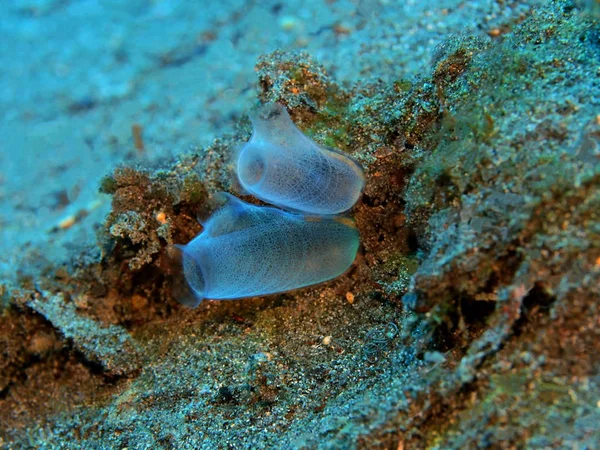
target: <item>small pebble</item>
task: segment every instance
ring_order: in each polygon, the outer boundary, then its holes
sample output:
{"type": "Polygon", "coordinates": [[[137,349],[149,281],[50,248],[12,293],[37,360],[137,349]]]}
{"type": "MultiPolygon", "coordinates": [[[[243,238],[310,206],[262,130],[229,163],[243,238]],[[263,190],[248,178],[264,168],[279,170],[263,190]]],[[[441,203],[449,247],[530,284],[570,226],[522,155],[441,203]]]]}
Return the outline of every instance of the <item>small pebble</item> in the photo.
{"type": "Polygon", "coordinates": [[[288,16],[284,17],[283,17],[279,20],[279,24],[282,30],[287,31],[291,31],[295,28],[297,27],[297,21],[294,17],[288,16]]]}
{"type": "Polygon", "coordinates": [[[162,224],[164,224],[167,222],[165,213],[161,211],[162,212],[158,212],[155,217],[158,222],[162,224]]]}
{"type": "Polygon", "coordinates": [[[76,219],[76,215],[70,215],[59,222],[58,227],[58,228],[63,229],[67,229],[71,227],[75,224],[76,219]]]}
{"type": "Polygon", "coordinates": [[[346,300],[351,304],[355,303],[354,302],[355,297],[353,293],[351,292],[347,292],[346,295],[346,300]]]}

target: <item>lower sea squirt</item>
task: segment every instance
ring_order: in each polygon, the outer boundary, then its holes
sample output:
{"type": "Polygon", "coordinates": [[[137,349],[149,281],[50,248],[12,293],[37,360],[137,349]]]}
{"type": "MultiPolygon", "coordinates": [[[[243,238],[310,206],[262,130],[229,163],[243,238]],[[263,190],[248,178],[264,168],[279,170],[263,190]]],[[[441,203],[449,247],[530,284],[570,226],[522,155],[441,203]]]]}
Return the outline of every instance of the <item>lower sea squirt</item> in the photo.
{"type": "Polygon", "coordinates": [[[229,194],[218,194],[225,202],[203,224],[205,229],[186,245],[173,247],[171,256],[178,266],[174,272],[173,289],[174,296],[185,305],[195,307],[204,299],[232,299],[273,294],[317,284],[334,278],[344,273],[353,264],[359,245],[359,234],[353,221],[347,217],[335,218],[307,217],[273,208],[248,204],[229,194]]]}
{"type": "Polygon", "coordinates": [[[237,173],[241,186],[252,195],[281,208],[310,214],[325,215],[334,215],[349,210],[359,199],[365,184],[365,177],[361,166],[346,154],[331,148],[320,146],[302,133],[294,124],[283,105],[272,103],[264,106],[251,115],[253,133],[251,138],[240,151],[237,160],[237,173]]]}

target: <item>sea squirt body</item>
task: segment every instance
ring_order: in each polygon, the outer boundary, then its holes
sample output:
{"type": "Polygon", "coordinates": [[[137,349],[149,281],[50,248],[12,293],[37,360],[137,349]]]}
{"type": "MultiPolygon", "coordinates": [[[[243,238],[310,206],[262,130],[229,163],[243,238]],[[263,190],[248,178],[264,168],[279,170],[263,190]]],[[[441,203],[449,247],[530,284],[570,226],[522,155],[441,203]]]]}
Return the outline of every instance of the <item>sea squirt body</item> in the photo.
{"type": "Polygon", "coordinates": [[[349,210],[359,199],[365,184],[365,177],[361,166],[353,159],[337,150],[320,146],[305,135],[295,126],[285,108],[278,104],[268,104],[251,115],[253,133],[251,138],[240,151],[237,161],[237,175],[242,187],[251,194],[267,202],[285,209],[319,215],[334,215],[349,210]]]}
{"type": "Polygon", "coordinates": [[[353,221],[347,218],[312,218],[279,210],[275,208],[250,205],[228,194],[221,193],[225,203],[206,221],[204,230],[185,246],[177,246],[176,260],[182,267],[183,278],[174,286],[174,293],[180,302],[189,306],[197,306],[202,299],[232,299],[278,293],[320,283],[343,274],[353,264],[359,245],[359,235],[353,221]]]}

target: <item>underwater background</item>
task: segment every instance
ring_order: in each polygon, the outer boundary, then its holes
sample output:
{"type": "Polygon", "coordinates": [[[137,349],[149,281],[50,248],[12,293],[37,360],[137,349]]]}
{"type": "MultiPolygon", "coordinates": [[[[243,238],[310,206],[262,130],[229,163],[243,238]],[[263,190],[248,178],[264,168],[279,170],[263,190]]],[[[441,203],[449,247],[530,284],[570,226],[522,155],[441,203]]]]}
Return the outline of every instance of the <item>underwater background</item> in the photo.
{"type": "Polygon", "coordinates": [[[3,0],[0,7],[0,448],[234,449],[599,448],[600,424],[600,4],[595,0],[400,1],[396,0],[177,1],[173,0],[3,0]],[[195,310],[182,306],[172,297],[170,245],[187,243],[203,230],[195,218],[216,191],[244,194],[235,178],[234,158],[252,133],[249,115],[260,103],[283,104],[297,127],[319,144],[337,149],[359,162],[366,174],[365,193],[349,214],[356,222],[362,245],[351,269],[339,278],[316,286],[267,297],[202,302],[195,310]]]}

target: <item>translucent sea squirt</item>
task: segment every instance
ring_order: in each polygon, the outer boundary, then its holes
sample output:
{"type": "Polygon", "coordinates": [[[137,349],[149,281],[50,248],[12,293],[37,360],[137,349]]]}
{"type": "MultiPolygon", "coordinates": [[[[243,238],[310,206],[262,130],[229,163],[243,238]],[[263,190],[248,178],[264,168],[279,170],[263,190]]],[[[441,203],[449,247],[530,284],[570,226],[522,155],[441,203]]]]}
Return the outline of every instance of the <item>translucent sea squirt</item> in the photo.
{"type": "Polygon", "coordinates": [[[266,105],[251,115],[253,130],[252,136],[239,153],[237,161],[237,173],[241,186],[249,193],[267,202],[285,209],[319,215],[334,215],[349,210],[359,199],[365,184],[365,177],[361,166],[354,160],[338,150],[320,146],[305,135],[295,126],[285,108],[281,105],[275,103],[266,105]]]}
{"type": "Polygon", "coordinates": [[[359,235],[353,221],[348,218],[311,218],[273,208],[248,204],[228,194],[221,193],[224,204],[214,212],[204,224],[204,230],[185,246],[175,246],[172,257],[181,270],[173,271],[180,276],[174,283],[174,295],[183,304],[194,307],[203,299],[232,299],[273,294],[320,283],[334,278],[344,273],[353,264],[359,245],[359,235]]]}

